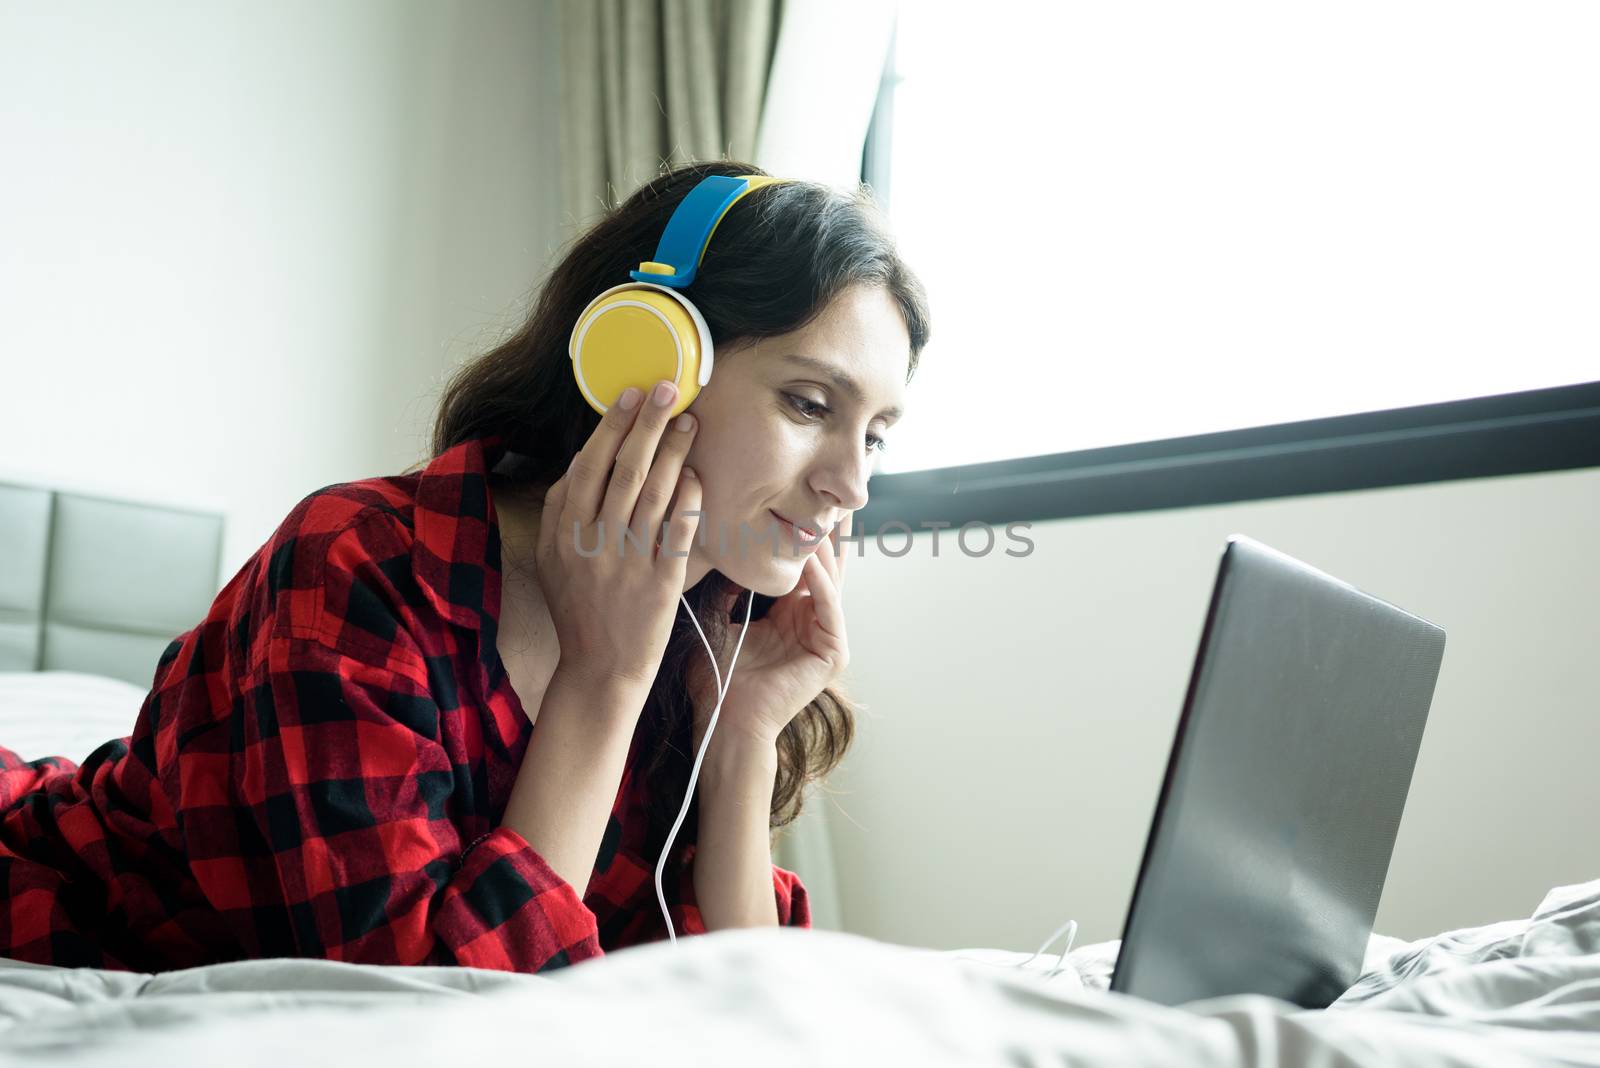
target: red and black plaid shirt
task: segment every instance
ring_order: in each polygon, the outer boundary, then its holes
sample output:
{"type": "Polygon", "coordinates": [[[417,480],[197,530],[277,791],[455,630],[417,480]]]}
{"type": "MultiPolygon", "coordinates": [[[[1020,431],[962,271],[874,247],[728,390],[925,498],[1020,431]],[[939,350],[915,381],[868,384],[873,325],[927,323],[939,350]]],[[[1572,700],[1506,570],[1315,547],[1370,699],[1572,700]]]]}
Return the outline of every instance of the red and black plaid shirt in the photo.
{"type": "MultiPolygon", "coordinates": [[[[487,477],[505,450],[496,437],[449,449],[419,473],[332,485],[307,496],[219,594],[205,619],[166,649],[130,736],[106,742],[77,765],[62,755],[27,761],[0,747],[0,956],[47,964],[158,971],[242,958],[305,957],[401,965],[451,964],[535,973],[667,936],[653,884],[657,856],[644,850],[650,800],[640,765],[644,720],[637,731],[592,876],[582,899],[516,831],[499,824],[532,731],[495,648],[501,589],[499,537],[487,477]]],[[[705,933],[695,904],[687,822],[662,878],[676,933],[705,933]]],[[[780,924],[810,927],[808,897],[796,874],[773,865],[780,924]]]]}

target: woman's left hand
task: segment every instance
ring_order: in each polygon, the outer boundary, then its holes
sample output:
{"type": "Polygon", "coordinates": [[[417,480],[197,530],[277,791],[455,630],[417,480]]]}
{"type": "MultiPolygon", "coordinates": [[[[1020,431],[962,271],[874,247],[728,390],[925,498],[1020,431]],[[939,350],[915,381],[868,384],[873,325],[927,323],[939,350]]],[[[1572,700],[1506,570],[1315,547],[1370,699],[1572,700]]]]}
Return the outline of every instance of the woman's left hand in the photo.
{"type": "MultiPolygon", "coordinates": [[[[853,514],[848,514],[807,556],[796,588],[776,600],[763,618],[750,622],[741,647],[738,640],[745,624],[730,623],[728,645],[717,665],[727,681],[727,661],[738,648],[733,674],[713,732],[713,749],[724,738],[772,746],[788,722],[840,677],[849,660],[841,593],[846,552],[839,545],[839,536],[851,532],[853,514]]],[[[695,706],[694,749],[697,754],[716,703],[717,681],[704,654],[690,663],[689,678],[695,706]]],[[[742,607],[736,600],[732,615],[742,619],[742,607]]]]}

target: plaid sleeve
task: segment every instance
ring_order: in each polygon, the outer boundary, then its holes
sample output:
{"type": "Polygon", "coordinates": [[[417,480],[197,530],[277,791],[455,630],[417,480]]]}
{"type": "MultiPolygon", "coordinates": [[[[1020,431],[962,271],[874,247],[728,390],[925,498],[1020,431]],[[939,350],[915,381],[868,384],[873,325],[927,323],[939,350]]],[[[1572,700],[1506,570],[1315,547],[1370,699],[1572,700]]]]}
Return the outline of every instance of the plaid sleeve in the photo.
{"type": "Polygon", "coordinates": [[[797,874],[775,865],[773,871],[780,926],[811,927],[811,913],[806,889],[797,874]]]}
{"type": "Polygon", "coordinates": [[[433,736],[440,713],[424,682],[390,666],[379,667],[315,640],[287,636],[269,644],[266,676],[253,693],[231,797],[212,795],[220,789],[197,762],[186,770],[180,806],[187,826],[193,872],[211,903],[230,920],[251,956],[320,957],[361,963],[450,964],[535,973],[601,955],[596,919],[575,890],[514,830],[501,826],[466,842],[452,819],[463,803],[455,792],[474,788],[472,767],[455,765],[433,736]]]}

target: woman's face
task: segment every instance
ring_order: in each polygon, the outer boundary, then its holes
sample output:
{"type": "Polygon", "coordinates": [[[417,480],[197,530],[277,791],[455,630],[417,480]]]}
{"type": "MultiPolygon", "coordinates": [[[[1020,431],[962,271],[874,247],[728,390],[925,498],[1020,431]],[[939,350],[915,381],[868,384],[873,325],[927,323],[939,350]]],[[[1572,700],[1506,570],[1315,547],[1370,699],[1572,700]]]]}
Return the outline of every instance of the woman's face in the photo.
{"type": "Polygon", "coordinates": [[[703,513],[688,562],[686,584],[691,588],[713,567],[738,584],[767,596],[781,596],[796,588],[807,554],[818,550],[818,539],[789,531],[776,515],[823,534],[842,525],[845,516],[868,503],[867,484],[877,449],[903,408],[910,357],[909,335],[901,312],[887,288],[860,285],[843,290],[810,324],[791,333],[739,343],[716,352],[711,379],[689,407],[701,425],[686,462],[701,476],[703,513]]]}

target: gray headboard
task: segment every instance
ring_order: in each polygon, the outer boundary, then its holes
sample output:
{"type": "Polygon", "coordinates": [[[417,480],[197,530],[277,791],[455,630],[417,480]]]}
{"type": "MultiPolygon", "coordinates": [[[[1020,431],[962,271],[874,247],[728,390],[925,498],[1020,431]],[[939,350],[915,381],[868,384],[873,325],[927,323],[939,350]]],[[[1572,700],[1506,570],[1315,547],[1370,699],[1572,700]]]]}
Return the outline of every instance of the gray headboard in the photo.
{"type": "Polygon", "coordinates": [[[223,528],[223,515],[0,482],[0,671],[70,670],[105,675],[149,687],[162,652],[175,637],[201,622],[218,591],[223,528]]]}

